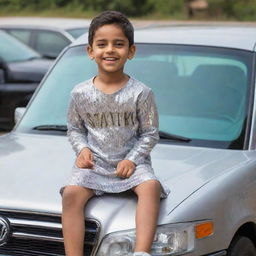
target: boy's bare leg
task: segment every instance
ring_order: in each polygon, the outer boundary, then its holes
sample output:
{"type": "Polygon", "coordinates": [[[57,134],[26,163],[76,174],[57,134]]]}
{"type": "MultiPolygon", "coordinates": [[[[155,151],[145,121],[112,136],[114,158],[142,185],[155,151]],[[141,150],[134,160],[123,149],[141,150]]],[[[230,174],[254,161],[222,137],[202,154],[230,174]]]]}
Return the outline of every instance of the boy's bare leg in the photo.
{"type": "Polygon", "coordinates": [[[150,252],[156,229],[159,211],[160,201],[161,186],[159,182],[155,180],[149,180],[133,188],[134,192],[138,195],[138,201],[136,213],[136,239],[135,252],[145,252],[150,253],[150,252]]]}
{"type": "Polygon", "coordinates": [[[62,227],[64,239],[65,251],[67,256],[83,256],[84,236],[85,227],[84,222],[85,224],[84,213],[84,208],[87,202],[95,193],[91,190],[83,187],[77,186],[67,186],[64,190],[63,194],[62,205],[63,209],[62,210],[62,227]]]}

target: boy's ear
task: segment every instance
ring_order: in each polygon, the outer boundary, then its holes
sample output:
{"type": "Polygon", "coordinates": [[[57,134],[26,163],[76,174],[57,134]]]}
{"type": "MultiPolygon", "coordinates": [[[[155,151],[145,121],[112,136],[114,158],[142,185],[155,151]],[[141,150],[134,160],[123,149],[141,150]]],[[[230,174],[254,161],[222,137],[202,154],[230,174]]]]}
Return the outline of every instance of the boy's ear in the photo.
{"type": "Polygon", "coordinates": [[[134,56],[136,51],[136,46],[135,45],[131,45],[129,49],[128,58],[129,59],[131,60],[134,56]]]}
{"type": "Polygon", "coordinates": [[[89,44],[86,48],[87,53],[90,58],[90,59],[94,59],[94,56],[92,47],[91,47],[89,44]]]}

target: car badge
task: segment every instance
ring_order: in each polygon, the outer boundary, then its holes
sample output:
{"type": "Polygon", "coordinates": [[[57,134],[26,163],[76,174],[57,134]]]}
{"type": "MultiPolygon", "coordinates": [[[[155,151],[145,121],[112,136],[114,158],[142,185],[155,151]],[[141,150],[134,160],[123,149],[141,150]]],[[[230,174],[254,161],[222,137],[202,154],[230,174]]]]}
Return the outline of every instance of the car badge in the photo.
{"type": "Polygon", "coordinates": [[[2,217],[0,217],[0,246],[2,246],[6,244],[10,236],[11,230],[10,224],[8,220],[6,218],[2,217]]]}

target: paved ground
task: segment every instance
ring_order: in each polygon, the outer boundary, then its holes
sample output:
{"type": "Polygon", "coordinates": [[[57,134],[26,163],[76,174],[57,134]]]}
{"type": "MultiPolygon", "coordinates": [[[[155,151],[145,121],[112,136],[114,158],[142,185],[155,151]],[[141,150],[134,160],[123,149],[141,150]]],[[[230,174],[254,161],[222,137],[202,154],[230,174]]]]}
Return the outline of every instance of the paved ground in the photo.
{"type": "Polygon", "coordinates": [[[133,23],[135,27],[146,27],[166,25],[182,26],[189,25],[195,26],[197,25],[201,26],[206,25],[228,25],[233,26],[231,25],[252,26],[256,26],[256,22],[246,22],[226,21],[186,21],[166,20],[132,20],[132,24],[133,23]]]}

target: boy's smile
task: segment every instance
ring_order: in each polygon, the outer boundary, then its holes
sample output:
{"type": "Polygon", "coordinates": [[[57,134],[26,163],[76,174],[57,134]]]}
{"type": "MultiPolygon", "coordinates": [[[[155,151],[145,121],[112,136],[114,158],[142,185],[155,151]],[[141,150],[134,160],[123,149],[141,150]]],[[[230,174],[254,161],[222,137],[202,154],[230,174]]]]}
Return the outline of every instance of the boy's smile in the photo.
{"type": "Polygon", "coordinates": [[[95,60],[98,65],[99,73],[122,73],[125,63],[127,59],[131,59],[134,55],[135,51],[135,45],[129,46],[129,42],[127,38],[124,34],[122,30],[118,25],[113,24],[109,24],[101,27],[96,30],[93,40],[92,46],[88,46],[87,50],[90,57],[95,60]]]}

